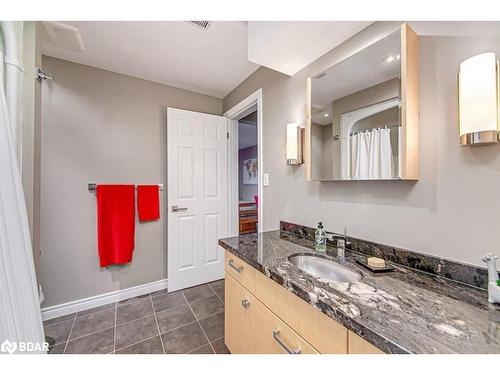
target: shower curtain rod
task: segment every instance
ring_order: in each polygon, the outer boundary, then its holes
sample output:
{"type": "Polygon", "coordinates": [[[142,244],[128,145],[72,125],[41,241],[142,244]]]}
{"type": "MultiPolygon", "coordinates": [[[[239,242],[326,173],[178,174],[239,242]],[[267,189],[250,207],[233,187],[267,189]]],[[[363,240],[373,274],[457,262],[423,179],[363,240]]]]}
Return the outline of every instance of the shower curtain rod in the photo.
{"type": "MultiPolygon", "coordinates": [[[[88,183],[88,191],[91,192],[95,192],[97,185],[97,183],[88,183]]],[[[159,188],[159,190],[164,190],[165,188],[164,184],[157,184],[159,188]]],[[[153,185],[157,185],[155,184],[150,184],[153,185]]],[[[135,184],[134,185],[135,187],[135,184]]]]}
{"type": "MultiPolygon", "coordinates": [[[[391,125],[387,126],[384,126],[383,128],[394,128],[401,127],[401,125],[391,125]]],[[[336,141],[340,139],[340,136],[338,135],[333,135],[332,138],[332,140],[336,141]]],[[[359,131],[354,133],[349,133],[349,136],[351,136],[362,132],[363,131],[359,131]]],[[[382,128],[382,127],[376,127],[378,128],[374,128],[365,130],[366,131],[370,131],[374,129],[378,129],[382,128]]]]}
{"type": "Polygon", "coordinates": [[[368,129],[358,131],[353,133],[349,133],[350,136],[364,132],[370,132],[374,130],[388,128],[386,129],[395,128],[401,127],[401,125],[388,125],[386,126],[381,126],[368,129]]]}

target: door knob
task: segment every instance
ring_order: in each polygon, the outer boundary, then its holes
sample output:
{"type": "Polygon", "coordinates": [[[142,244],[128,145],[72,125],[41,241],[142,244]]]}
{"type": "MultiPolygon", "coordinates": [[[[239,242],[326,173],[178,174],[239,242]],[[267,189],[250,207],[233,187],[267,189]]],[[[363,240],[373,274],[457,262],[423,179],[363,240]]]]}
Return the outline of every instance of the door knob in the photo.
{"type": "Polygon", "coordinates": [[[186,211],[188,209],[185,207],[179,207],[175,205],[173,205],[172,208],[172,212],[186,211]]]}

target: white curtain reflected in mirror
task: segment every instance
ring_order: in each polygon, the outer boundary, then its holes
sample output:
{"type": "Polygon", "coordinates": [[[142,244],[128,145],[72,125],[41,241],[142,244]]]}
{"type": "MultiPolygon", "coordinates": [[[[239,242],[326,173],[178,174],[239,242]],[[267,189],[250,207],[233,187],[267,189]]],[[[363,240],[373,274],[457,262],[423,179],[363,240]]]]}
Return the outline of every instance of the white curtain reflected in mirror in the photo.
{"type": "Polygon", "coordinates": [[[394,170],[393,153],[391,143],[390,135],[391,130],[388,128],[380,128],[354,134],[350,136],[350,144],[351,148],[350,153],[350,174],[349,178],[355,180],[384,179],[393,179],[395,175],[394,170]]]}
{"type": "Polygon", "coordinates": [[[399,97],[346,113],[342,115],[340,128],[341,148],[340,156],[341,168],[341,175],[343,180],[368,180],[393,179],[398,177],[397,163],[400,140],[399,111],[399,97]]]}

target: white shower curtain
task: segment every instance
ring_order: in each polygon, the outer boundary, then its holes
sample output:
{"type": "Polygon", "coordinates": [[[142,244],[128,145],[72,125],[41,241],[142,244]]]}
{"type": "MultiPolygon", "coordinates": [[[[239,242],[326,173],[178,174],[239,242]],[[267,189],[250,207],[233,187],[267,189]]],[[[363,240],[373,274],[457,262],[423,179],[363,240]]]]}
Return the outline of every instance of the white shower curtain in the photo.
{"type": "MultiPolygon", "coordinates": [[[[14,50],[12,46],[22,46],[22,24],[2,21],[0,30],[3,43],[0,50],[0,351],[19,353],[24,342],[28,345],[40,345],[45,342],[41,316],[38,291],[35,273],[27,214],[17,154],[17,141],[15,136],[21,133],[13,127],[20,126],[20,122],[12,123],[10,110],[18,111],[19,100],[14,107],[7,97],[12,98],[12,95],[6,95],[4,80],[4,64],[7,59],[10,72],[10,82],[22,82],[22,68],[17,56],[8,55],[14,50]],[[17,64],[17,69],[11,70],[13,64],[17,64]]],[[[9,86],[8,90],[13,89],[17,97],[21,87],[15,87],[9,86]]],[[[45,352],[42,346],[34,347],[36,352],[45,352]]],[[[13,118],[18,118],[17,111],[13,118]]]]}
{"type": "Polygon", "coordinates": [[[351,177],[355,180],[382,179],[389,179],[393,178],[393,158],[390,134],[390,129],[385,128],[381,129],[373,129],[369,131],[362,132],[355,134],[351,137],[351,177]]]}
{"type": "Polygon", "coordinates": [[[359,180],[364,180],[369,179],[369,160],[370,134],[367,132],[359,132],[361,133],[354,134],[351,138],[351,153],[352,179],[359,180]]]}

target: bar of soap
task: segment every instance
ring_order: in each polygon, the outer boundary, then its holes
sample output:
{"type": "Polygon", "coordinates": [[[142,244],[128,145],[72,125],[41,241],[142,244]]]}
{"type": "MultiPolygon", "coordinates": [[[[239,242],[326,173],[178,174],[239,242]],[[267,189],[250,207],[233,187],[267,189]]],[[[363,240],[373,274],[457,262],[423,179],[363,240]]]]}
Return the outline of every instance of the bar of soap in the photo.
{"type": "Polygon", "coordinates": [[[372,267],[377,268],[381,268],[385,267],[385,260],[380,258],[374,257],[371,257],[367,258],[367,264],[372,267]]]}

